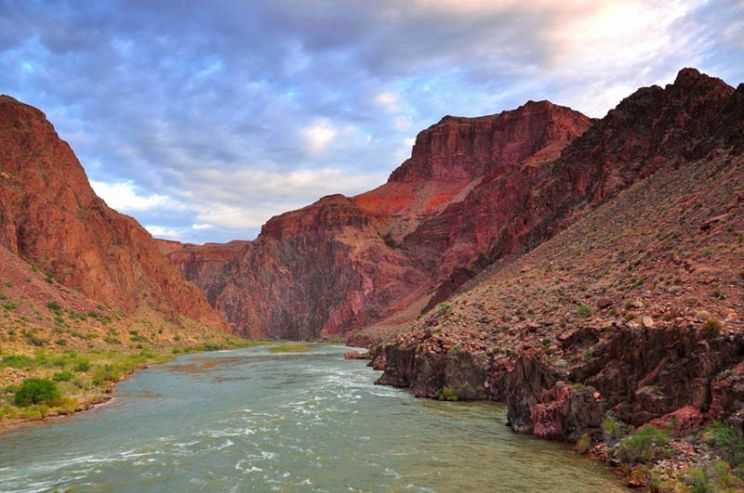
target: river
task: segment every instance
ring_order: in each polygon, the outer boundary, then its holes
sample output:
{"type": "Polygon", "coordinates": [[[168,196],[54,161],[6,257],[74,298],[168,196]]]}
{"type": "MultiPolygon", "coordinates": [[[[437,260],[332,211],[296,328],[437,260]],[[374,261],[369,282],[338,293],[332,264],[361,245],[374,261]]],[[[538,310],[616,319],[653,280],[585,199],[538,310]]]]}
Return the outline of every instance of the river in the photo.
{"type": "Polygon", "coordinates": [[[515,434],[505,426],[505,407],[487,403],[449,403],[417,399],[404,391],[372,384],[379,374],[366,366],[366,361],[343,360],[343,346],[317,345],[309,353],[273,354],[263,347],[182,356],[167,364],[143,370],[118,386],[114,401],[91,411],[48,423],[19,426],[0,435],[0,492],[64,491],[69,492],[432,492],[616,492],[627,491],[607,470],[574,453],[564,445],[515,434]]]}

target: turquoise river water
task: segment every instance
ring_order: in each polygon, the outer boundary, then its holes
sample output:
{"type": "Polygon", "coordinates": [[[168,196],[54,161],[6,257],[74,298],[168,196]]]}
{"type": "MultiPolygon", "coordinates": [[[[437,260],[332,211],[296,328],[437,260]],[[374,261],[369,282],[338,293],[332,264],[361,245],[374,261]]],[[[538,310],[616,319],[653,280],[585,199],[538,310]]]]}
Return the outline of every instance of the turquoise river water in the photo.
{"type": "Polygon", "coordinates": [[[17,427],[0,435],[0,492],[273,492],[619,492],[625,489],[607,470],[571,452],[566,446],[512,433],[505,425],[505,407],[486,403],[448,403],[417,399],[404,391],[372,384],[379,374],[366,366],[364,361],[344,361],[342,346],[318,345],[309,353],[272,354],[264,347],[182,356],[168,364],[144,370],[119,386],[114,401],[89,412],[45,424],[17,427]]]}

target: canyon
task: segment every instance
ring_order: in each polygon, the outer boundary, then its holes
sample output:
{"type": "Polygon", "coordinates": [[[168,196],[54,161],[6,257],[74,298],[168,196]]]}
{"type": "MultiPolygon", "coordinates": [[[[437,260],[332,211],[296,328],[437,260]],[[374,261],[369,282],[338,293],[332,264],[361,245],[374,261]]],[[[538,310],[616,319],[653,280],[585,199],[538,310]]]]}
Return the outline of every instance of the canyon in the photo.
{"type": "MultiPolygon", "coordinates": [[[[116,320],[153,313],[148,336],[153,347],[194,335],[195,325],[205,334],[234,334],[253,339],[340,340],[369,349],[370,365],[382,372],[377,383],[408,389],[416,396],[444,400],[491,400],[506,403],[508,424],[516,431],[556,440],[585,442],[594,455],[621,468],[635,487],[682,477],[685,467],[722,455],[700,436],[706,423],[722,423],[742,432],[744,421],[744,83],[735,88],[720,80],[686,67],[671,84],[637,89],[599,120],[547,101],[530,101],[513,110],[475,118],[446,116],[418,135],[410,158],[393,171],[386,184],[356,196],[329,195],[306,207],[270,218],[255,240],[197,245],[155,239],[132,218],[116,212],[95,195],[77,158],[40,111],[6,96],[0,97],[0,266],[8,293],[28,306],[5,308],[23,328],[33,316],[53,334],[62,332],[60,320],[39,316],[45,306],[62,306],[74,313],[96,310],[116,320]],[[608,430],[607,422],[633,430],[649,423],[671,434],[669,458],[622,460],[622,439],[608,430]],[[175,324],[176,330],[164,335],[160,320],[175,324]]],[[[96,325],[90,348],[114,332],[96,325]]],[[[141,341],[141,333],[129,331],[133,342],[141,341]]]]}

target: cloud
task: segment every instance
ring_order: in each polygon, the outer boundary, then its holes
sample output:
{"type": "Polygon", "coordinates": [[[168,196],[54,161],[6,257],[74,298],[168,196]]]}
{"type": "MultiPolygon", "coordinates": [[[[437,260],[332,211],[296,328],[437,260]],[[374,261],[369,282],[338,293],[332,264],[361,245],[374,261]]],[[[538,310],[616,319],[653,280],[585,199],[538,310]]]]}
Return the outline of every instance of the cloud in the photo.
{"type": "Polygon", "coordinates": [[[131,181],[123,181],[111,183],[102,182],[102,181],[91,180],[90,183],[97,195],[105,200],[109,206],[121,212],[131,213],[149,211],[157,208],[168,207],[184,207],[176,203],[170,198],[164,195],[155,194],[143,195],[137,193],[135,184],[131,181]]]}
{"type": "Polygon", "coordinates": [[[310,153],[316,154],[325,150],[327,146],[337,138],[338,132],[335,128],[331,126],[327,120],[322,120],[302,129],[302,134],[306,142],[307,148],[310,153]]]}
{"type": "Polygon", "coordinates": [[[387,91],[378,93],[374,97],[374,102],[388,111],[393,112],[398,111],[398,95],[390,91],[387,91]]]}
{"type": "Polygon", "coordinates": [[[286,173],[269,172],[261,170],[247,170],[223,171],[214,169],[202,171],[199,175],[199,183],[192,191],[195,197],[208,197],[208,200],[195,200],[194,209],[199,225],[191,226],[197,229],[207,229],[207,227],[219,227],[231,229],[258,229],[268,218],[313,202],[323,196],[344,191],[349,194],[360,193],[368,189],[370,183],[380,183],[385,179],[384,175],[363,175],[349,174],[343,170],[330,168],[297,170],[286,173]],[[254,198],[259,196],[264,200],[258,201],[254,198]]]}
{"type": "Polygon", "coordinates": [[[159,230],[192,241],[224,241],[237,238],[250,239],[269,216],[304,205],[328,193],[352,194],[377,186],[411,152],[407,139],[447,114],[475,116],[513,108],[530,99],[549,99],[599,117],[639,86],[670,82],[681,67],[693,65],[735,84],[744,80],[744,4],[739,0],[611,0],[600,2],[589,0],[424,0],[334,1],[327,0],[252,2],[217,0],[208,5],[196,0],[117,0],[86,3],[0,0],[0,90],[42,109],[78,155],[99,194],[114,207],[159,230]]]}
{"type": "Polygon", "coordinates": [[[145,229],[154,237],[162,239],[177,240],[183,240],[183,232],[173,228],[156,225],[144,225],[145,229]]]}

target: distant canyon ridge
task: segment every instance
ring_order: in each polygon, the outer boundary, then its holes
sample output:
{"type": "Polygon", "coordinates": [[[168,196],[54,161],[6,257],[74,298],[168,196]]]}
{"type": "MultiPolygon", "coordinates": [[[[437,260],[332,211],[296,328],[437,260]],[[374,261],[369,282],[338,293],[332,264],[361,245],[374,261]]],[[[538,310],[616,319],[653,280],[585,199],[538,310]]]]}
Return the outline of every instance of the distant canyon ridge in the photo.
{"type": "Polygon", "coordinates": [[[330,195],[309,206],[269,219],[255,241],[237,241],[226,244],[193,245],[161,240],[161,249],[187,278],[201,288],[212,306],[223,315],[237,333],[254,338],[312,339],[345,336],[367,326],[383,331],[403,325],[449,297],[486,267],[504,258],[529,251],[626,188],[672,162],[700,157],[730,137],[724,122],[733,119],[742,94],[724,82],[691,69],[683,69],[672,85],[640,88],[598,121],[573,110],[547,101],[530,101],[519,108],[493,115],[471,118],[447,116],[418,135],[410,158],[393,172],[386,184],[355,197],[330,195]]]}
{"type": "Polygon", "coordinates": [[[134,219],[112,210],[94,193],[77,158],[40,111],[6,96],[0,97],[0,260],[17,257],[85,296],[124,311],[153,309],[172,319],[182,317],[219,326],[227,322],[234,332],[250,338],[314,339],[345,337],[364,328],[384,332],[412,321],[463,288],[480,272],[497,262],[530,251],[633,184],[676,162],[700,158],[715,149],[740,145],[742,90],[692,69],[683,69],[670,86],[640,88],[599,121],[547,101],[529,101],[517,109],[475,118],[447,116],[418,135],[410,158],[394,171],[385,185],[353,197],[330,195],[305,208],[270,218],[255,241],[196,245],[153,239],[134,219]]]}

